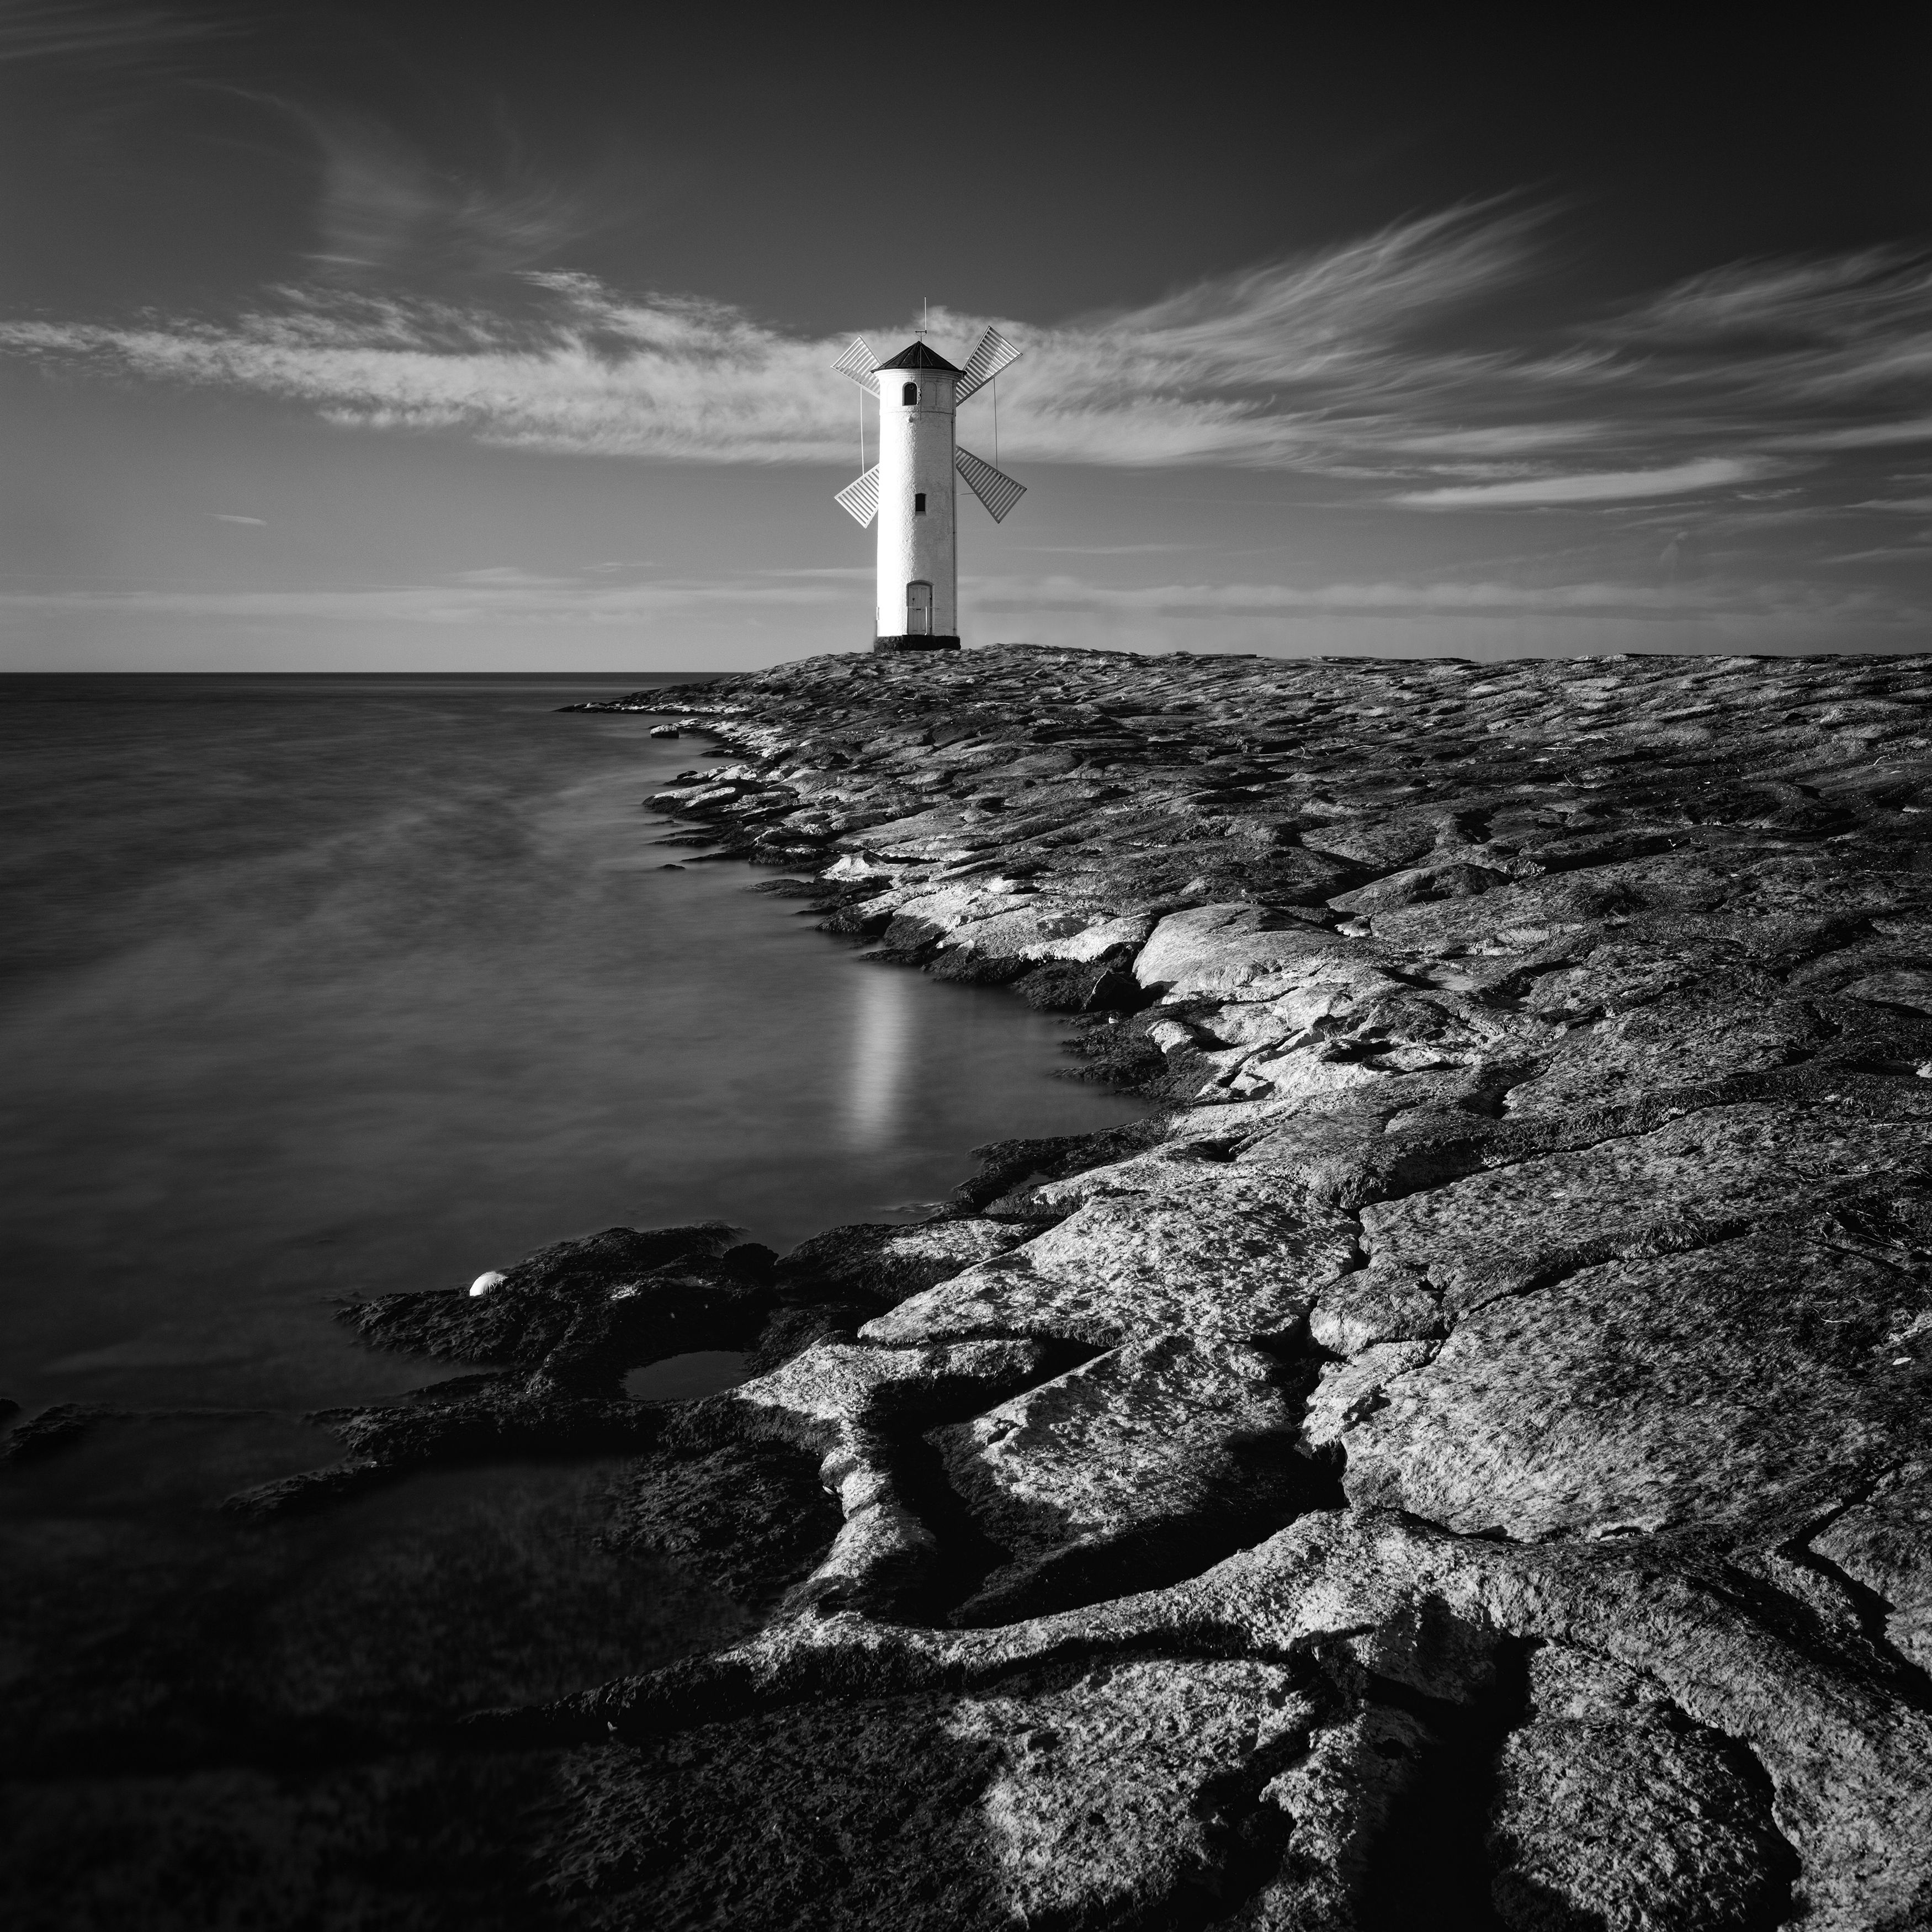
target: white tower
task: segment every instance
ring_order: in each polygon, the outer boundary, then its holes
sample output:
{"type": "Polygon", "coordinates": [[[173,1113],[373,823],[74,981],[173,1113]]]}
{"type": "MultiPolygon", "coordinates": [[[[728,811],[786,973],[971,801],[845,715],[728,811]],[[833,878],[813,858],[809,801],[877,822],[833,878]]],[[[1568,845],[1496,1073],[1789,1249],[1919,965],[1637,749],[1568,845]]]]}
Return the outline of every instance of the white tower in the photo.
{"type": "Polygon", "coordinates": [[[955,410],[1022,352],[990,328],[962,370],[919,341],[881,364],[861,338],[832,366],[876,397],[880,404],[879,462],[838,494],[838,500],[862,526],[878,520],[875,652],[958,648],[956,476],[962,477],[996,520],[1001,520],[1024,493],[1023,486],[956,444],[955,410]]]}

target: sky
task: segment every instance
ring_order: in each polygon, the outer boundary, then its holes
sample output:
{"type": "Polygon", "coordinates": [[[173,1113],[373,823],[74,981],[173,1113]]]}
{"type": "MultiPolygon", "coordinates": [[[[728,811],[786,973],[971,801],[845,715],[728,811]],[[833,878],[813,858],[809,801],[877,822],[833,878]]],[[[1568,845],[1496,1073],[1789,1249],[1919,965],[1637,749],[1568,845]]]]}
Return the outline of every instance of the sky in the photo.
{"type": "Polygon", "coordinates": [[[1003,525],[962,497],[961,608],[966,640],[1285,655],[1928,650],[1932,633],[1932,130],[1904,9],[1784,37],[1641,13],[1336,23],[1325,9],[1172,16],[1041,7],[1015,11],[454,7],[394,0],[169,5],[0,1],[0,670],[644,671],[743,668],[870,644],[873,542],[832,501],[860,467],[860,396],[828,367],[856,334],[890,355],[919,332],[957,362],[991,322],[1024,353],[960,416],[960,440],[1028,486],[1003,525]]]}

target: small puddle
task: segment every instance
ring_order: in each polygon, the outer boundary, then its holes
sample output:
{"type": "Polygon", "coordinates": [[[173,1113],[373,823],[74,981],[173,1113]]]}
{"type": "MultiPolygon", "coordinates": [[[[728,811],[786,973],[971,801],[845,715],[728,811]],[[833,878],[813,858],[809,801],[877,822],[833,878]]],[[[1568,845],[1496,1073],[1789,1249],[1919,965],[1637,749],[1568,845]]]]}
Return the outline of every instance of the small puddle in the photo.
{"type": "Polygon", "coordinates": [[[741,1384],[752,1377],[747,1354],[719,1349],[686,1352],[631,1371],[626,1378],[626,1391],[632,1399],[652,1402],[693,1400],[716,1394],[741,1384]]]}

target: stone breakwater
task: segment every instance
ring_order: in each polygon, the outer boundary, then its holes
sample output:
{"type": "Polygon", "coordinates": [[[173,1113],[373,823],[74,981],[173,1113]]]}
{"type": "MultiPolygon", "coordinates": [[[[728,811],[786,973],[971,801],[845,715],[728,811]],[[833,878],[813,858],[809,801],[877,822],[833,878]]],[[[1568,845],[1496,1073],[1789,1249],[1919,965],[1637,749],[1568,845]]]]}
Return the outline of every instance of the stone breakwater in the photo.
{"type": "Polygon", "coordinates": [[[837,657],[622,701],[715,735],[730,753],[649,802],[700,826],[677,836],[808,875],[775,883],[892,962],[1014,990],[1069,1018],[1087,1071],[1154,1096],[1155,1117],[1097,1136],[994,1145],[946,1214],[920,1226],[836,1229],[782,1260],[718,1228],[619,1231],[532,1257],[484,1296],[400,1296],[354,1312],[370,1338],[500,1366],[420,1403],[340,1418],[352,1459],[296,1490],[326,1494],[424,1459],[577,1443],[639,1453],[620,1530],[722,1580],[766,1618],[749,1641],[554,1706],[478,1720],[477,1742],[571,1748],[543,1869],[569,1924],[858,1928],[1137,1927],[1895,1928],[1932,1922],[1932,659],[1621,659],[1495,664],[1131,657],[1004,646],[939,661],[837,657]],[[719,1396],[665,1409],[624,1401],[624,1370],[682,1350],[749,1348],[760,1374],[719,1396]]]}

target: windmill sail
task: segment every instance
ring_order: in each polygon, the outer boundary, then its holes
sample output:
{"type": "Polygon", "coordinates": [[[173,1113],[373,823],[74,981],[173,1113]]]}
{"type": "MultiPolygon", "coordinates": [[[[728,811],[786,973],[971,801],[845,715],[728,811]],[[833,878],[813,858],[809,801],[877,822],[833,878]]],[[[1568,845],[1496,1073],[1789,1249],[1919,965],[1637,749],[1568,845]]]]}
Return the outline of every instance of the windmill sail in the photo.
{"type": "Polygon", "coordinates": [[[875,464],[838,494],[836,500],[862,528],[870,525],[878,512],[880,484],[880,468],[875,464]]]}
{"type": "Polygon", "coordinates": [[[964,368],[955,392],[956,402],[965,400],[1024,352],[1003,336],[997,328],[988,326],[964,368]]]}
{"type": "MultiPolygon", "coordinates": [[[[1000,522],[1025,492],[1024,486],[962,447],[955,448],[956,470],[997,522],[1000,522]]],[[[876,485],[872,499],[876,504],[876,485]]]]}
{"type": "Polygon", "coordinates": [[[874,373],[878,358],[861,335],[830,366],[869,393],[877,394],[878,386],[874,373]]]}

